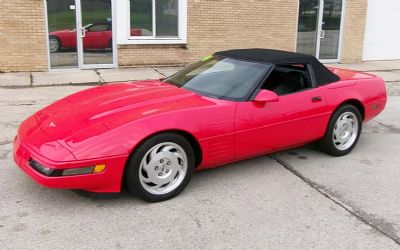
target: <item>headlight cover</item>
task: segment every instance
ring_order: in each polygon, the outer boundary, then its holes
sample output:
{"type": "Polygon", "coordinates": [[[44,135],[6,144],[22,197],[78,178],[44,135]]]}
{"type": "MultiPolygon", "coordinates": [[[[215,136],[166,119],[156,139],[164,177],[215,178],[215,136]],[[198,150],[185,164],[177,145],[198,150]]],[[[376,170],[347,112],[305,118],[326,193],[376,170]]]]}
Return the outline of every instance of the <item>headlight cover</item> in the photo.
{"type": "Polygon", "coordinates": [[[81,175],[92,174],[96,174],[104,172],[106,165],[102,164],[96,165],[94,166],[84,167],[65,169],[55,169],[49,168],[36,161],[31,158],[29,161],[29,167],[30,165],[33,169],[42,174],[49,177],[71,176],[81,175]]]}

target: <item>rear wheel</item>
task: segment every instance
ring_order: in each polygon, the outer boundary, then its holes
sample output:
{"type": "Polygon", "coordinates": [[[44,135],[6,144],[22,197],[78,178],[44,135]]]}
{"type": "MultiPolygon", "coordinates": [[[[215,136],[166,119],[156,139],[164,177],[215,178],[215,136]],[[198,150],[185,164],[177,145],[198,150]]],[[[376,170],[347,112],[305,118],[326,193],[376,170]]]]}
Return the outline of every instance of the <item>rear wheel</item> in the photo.
{"type": "Polygon", "coordinates": [[[329,123],[328,128],[325,135],[323,139],[318,142],[318,146],[325,152],[334,156],[342,156],[346,155],[351,152],[356,145],[358,141],[362,128],[362,118],[360,112],[357,108],[352,105],[343,105],[335,111],[329,123]]]}
{"type": "Polygon", "coordinates": [[[125,174],[125,183],[129,191],[145,201],[152,202],[158,202],[170,199],[179,194],[186,186],[189,182],[194,171],[194,153],[190,143],[181,135],[173,133],[165,133],[152,137],[139,146],[131,156],[129,160],[125,174]]]}

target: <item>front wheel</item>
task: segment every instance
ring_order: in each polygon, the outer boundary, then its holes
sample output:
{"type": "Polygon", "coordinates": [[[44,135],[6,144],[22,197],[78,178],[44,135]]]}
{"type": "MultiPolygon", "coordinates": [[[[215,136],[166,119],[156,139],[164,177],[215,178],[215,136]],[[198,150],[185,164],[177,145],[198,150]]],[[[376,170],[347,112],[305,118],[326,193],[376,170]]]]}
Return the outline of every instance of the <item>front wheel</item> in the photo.
{"type": "Polygon", "coordinates": [[[325,152],[334,156],[342,156],[346,155],[351,152],[356,145],[359,139],[362,128],[362,118],[359,110],[355,106],[351,105],[343,105],[335,111],[329,123],[328,128],[324,137],[318,142],[318,146],[325,152]]]}
{"type": "Polygon", "coordinates": [[[186,186],[190,180],[194,171],[194,153],[190,143],[181,135],[173,133],[165,133],[152,137],[140,145],[131,156],[126,166],[125,179],[125,184],[129,191],[145,201],[152,202],[158,202],[170,199],[179,194],[186,186]]]}
{"type": "Polygon", "coordinates": [[[61,49],[61,43],[59,38],[54,36],[50,36],[49,39],[49,47],[50,53],[54,53],[60,51],[61,49]]]}

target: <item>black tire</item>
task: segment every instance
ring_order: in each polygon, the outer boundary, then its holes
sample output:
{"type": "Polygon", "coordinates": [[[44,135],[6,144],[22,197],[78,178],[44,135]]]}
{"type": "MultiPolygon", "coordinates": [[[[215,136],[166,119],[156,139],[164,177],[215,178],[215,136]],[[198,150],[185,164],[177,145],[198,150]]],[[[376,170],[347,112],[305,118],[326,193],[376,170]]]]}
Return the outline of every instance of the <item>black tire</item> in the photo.
{"type": "MultiPolygon", "coordinates": [[[[176,133],[164,133],[153,136],[138,146],[131,155],[127,163],[125,171],[124,180],[125,187],[133,194],[148,202],[161,202],[172,198],[181,193],[190,181],[194,171],[195,163],[195,155],[192,146],[186,138],[176,133]],[[148,191],[149,186],[145,184],[142,184],[141,179],[144,174],[143,174],[141,166],[142,160],[147,161],[143,158],[148,158],[149,152],[155,147],[164,143],[171,143],[180,146],[186,154],[187,164],[186,173],[177,187],[167,193],[161,194],[155,194],[148,191]]],[[[172,169],[170,175],[174,174],[172,169]]],[[[162,168],[164,172],[164,166],[162,168]]]]}
{"type": "Polygon", "coordinates": [[[326,132],[324,136],[321,140],[317,142],[317,146],[324,152],[329,154],[333,156],[343,156],[349,154],[353,150],[357,143],[359,139],[362,129],[362,117],[360,111],[353,105],[346,104],[339,107],[334,113],[331,118],[326,132]],[[356,119],[357,125],[358,126],[357,133],[351,133],[356,135],[352,141],[354,142],[348,144],[345,148],[341,149],[337,141],[335,144],[335,138],[334,132],[336,124],[341,117],[346,114],[353,114],[356,119]]]}
{"type": "Polygon", "coordinates": [[[108,47],[106,48],[113,50],[113,42],[111,38],[110,41],[108,43],[108,47]]]}
{"type": "Polygon", "coordinates": [[[59,51],[61,50],[62,46],[61,40],[56,36],[49,36],[49,47],[50,53],[60,52],[59,51]],[[52,45],[52,41],[53,43],[55,45],[52,45]]]}

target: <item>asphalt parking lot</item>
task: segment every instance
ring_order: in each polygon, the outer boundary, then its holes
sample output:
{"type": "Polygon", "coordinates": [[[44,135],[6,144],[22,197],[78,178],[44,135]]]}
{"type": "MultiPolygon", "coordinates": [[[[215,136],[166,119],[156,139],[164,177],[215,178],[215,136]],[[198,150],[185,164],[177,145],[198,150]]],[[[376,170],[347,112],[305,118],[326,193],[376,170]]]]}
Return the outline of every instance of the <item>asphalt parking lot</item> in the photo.
{"type": "Polygon", "coordinates": [[[244,161],[195,174],[187,189],[179,196],[172,200],[156,204],[148,204],[125,193],[113,199],[97,199],[84,197],[67,190],[52,190],[41,187],[29,179],[12,161],[12,140],[21,121],[35,111],[59,98],[88,87],[84,86],[59,86],[15,89],[0,89],[0,249],[2,249],[219,249],[400,249],[400,92],[391,90],[387,108],[381,115],[364,126],[363,134],[356,149],[347,157],[335,158],[324,154],[314,149],[312,145],[272,155],[244,161]]]}

